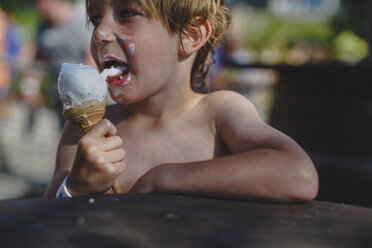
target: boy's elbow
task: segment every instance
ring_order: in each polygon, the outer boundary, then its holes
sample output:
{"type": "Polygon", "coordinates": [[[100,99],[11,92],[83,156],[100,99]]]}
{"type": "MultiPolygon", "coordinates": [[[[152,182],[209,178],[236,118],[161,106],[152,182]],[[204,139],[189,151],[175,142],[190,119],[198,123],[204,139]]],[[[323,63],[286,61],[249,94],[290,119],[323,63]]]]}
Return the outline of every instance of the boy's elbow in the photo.
{"type": "Polygon", "coordinates": [[[296,189],[293,196],[292,197],[295,202],[306,202],[311,201],[315,199],[318,193],[318,183],[314,181],[304,183],[296,189]]]}
{"type": "Polygon", "coordinates": [[[297,182],[293,188],[292,197],[293,200],[299,202],[305,202],[310,201],[315,199],[318,193],[319,185],[318,180],[318,175],[313,165],[311,164],[308,169],[300,169],[298,172],[296,182],[297,182]]]}

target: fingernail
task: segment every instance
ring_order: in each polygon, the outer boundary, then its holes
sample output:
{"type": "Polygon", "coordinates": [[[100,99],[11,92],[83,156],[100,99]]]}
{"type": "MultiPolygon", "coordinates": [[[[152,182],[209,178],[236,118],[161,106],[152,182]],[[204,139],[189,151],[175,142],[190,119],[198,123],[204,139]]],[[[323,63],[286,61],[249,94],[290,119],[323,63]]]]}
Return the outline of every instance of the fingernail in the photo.
{"type": "Polygon", "coordinates": [[[108,127],[110,127],[110,124],[108,120],[105,120],[108,127]]]}

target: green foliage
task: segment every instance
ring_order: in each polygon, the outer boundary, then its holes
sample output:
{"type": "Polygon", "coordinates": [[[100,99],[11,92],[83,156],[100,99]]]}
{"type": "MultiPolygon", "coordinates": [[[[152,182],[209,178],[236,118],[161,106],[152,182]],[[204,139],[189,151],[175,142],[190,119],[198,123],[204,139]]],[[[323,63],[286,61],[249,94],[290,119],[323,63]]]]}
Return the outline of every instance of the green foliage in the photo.
{"type": "Polygon", "coordinates": [[[368,45],[367,45],[366,41],[365,41],[357,36],[351,31],[347,30],[342,32],[335,38],[334,43],[335,48],[337,52],[337,58],[342,61],[352,64],[356,63],[367,56],[369,51],[368,45]]]}
{"type": "Polygon", "coordinates": [[[245,45],[250,46],[254,48],[261,48],[269,45],[290,46],[295,43],[302,42],[308,42],[312,43],[317,42],[324,43],[329,42],[331,36],[333,31],[327,23],[315,23],[317,24],[291,21],[287,20],[279,19],[267,14],[263,14],[266,16],[266,22],[263,29],[259,30],[255,30],[253,26],[251,28],[248,21],[246,29],[248,30],[245,39],[246,42],[245,45]]]}
{"type": "Polygon", "coordinates": [[[13,13],[23,11],[21,10],[35,9],[36,4],[36,0],[18,0],[14,1],[10,0],[1,0],[0,3],[0,7],[6,11],[6,12],[11,14],[13,13]]]}
{"type": "Polygon", "coordinates": [[[35,1],[25,0],[9,1],[5,1],[1,0],[0,6],[9,16],[13,22],[17,24],[18,28],[21,33],[21,36],[24,44],[33,42],[35,38],[38,25],[40,22],[41,17],[35,6],[35,1]]]}
{"type": "Polygon", "coordinates": [[[32,27],[36,27],[38,24],[40,20],[40,14],[33,8],[23,8],[19,9],[16,9],[13,13],[15,20],[18,24],[24,25],[32,27]]]}
{"type": "Polygon", "coordinates": [[[241,44],[251,55],[253,63],[262,63],[262,56],[266,54],[273,59],[267,59],[273,63],[288,63],[287,59],[293,48],[299,47],[311,58],[314,50],[321,51],[329,62],[339,60],[350,63],[354,63],[368,55],[368,50],[366,43],[358,36],[359,28],[351,29],[352,23],[356,25],[361,21],[359,16],[351,16],[350,10],[341,12],[337,17],[328,20],[279,18],[273,15],[267,9],[256,9],[242,5],[233,10],[234,26],[235,31],[230,35],[238,35],[241,44]],[[346,30],[354,30],[347,36],[340,37],[338,36],[346,30]],[[340,53],[347,53],[348,57],[353,59],[345,60],[343,56],[339,56],[340,53]],[[345,44],[351,41],[351,45],[345,44]]]}

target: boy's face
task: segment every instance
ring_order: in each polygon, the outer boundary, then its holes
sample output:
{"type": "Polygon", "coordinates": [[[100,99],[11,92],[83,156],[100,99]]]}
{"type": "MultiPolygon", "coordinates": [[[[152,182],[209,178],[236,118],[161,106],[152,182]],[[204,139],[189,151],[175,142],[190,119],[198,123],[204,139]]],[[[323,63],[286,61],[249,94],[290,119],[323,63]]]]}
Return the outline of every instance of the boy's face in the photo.
{"type": "Polygon", "coordinates": [[[171,35],[159,20],[148,17],[146,13],[135,3],[130,1],[116,0],[93,0],[88,14],[94,27],[91,43],[91,51],[96,63],[101,71],[112,66],[122,71],[122,74],[118,77],[111,78],[108,82],[109,90],[113,100],[119,103],[132,103],[140,101],[150,96],[172,81],[177,73],[176,66],[178,58],[178,39],[176,35],[171,35]]]}

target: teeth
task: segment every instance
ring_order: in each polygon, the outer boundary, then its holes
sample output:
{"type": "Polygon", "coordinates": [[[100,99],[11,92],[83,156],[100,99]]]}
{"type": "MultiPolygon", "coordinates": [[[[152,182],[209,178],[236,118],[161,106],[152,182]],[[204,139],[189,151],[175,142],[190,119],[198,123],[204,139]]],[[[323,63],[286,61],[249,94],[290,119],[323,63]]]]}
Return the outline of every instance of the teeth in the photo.
{"type": "MultiPolygon", "coordinates": [[[[105,81],[107,81],[107,77],[112,76],[117,76],[121,74],[125,75],[129,73],[130,69],[128,65],[127,67],[127,64],[116,61],[109,61],[108,64],[111,64],[109,69],[108,67],[102,71],[101,75],[105,81]]],[[[120,80],[124,79],[124,76],[120,76],[120,80]]]]}
{"type": "Polygon", "coordinates": [[[101,74],[101,75],[106,82],[107,78],[107,77],[111,76],[115,76],[120,74],[123,72],[120,70],[116,69],[112,67],[109,69],[104,69],[101,74]]]}
{"type": "Polygon", "coordinates": [[[113,65],[115,66],[111,66],[114,68],[121,71],[122,72],[126,72],[128,69],[128,67],[121,65],[113,65]]]}

